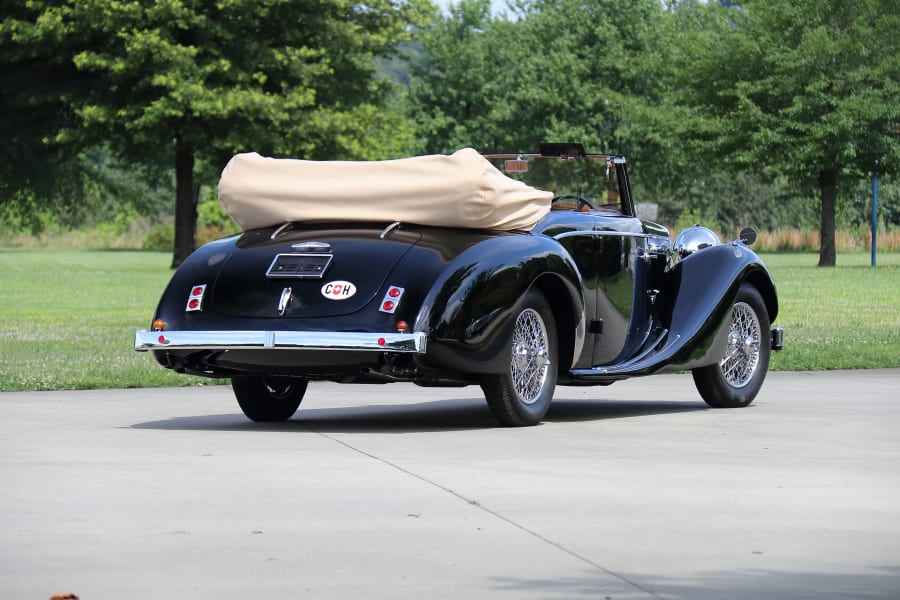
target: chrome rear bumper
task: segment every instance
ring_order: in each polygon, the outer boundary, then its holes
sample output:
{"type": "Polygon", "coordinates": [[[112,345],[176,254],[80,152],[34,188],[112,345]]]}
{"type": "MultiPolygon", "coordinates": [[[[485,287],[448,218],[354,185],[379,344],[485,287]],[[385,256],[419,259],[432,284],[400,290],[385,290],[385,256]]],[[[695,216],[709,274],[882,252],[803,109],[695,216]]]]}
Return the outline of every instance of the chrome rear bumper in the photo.
{"type": "Polygon", "coordinates": [[[136,330],[134,349],[139,352],[154,350],[222,350],[275,349],[363,351],[412,353],[423,354],[426,349],[426,334],[422,332],[404,333],[262,331],[156,331],[136,330]]]}

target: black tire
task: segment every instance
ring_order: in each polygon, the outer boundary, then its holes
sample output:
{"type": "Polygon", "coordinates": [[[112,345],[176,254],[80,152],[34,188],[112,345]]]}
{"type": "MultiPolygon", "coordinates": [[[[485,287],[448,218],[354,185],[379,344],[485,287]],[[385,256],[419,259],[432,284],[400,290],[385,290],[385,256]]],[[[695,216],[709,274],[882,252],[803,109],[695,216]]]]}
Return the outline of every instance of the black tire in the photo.
{"type": "Polygon", "coordinates": [[[758,290],[748,283],[742,283],[732,309],[730,330],[725,354],[719,362],[710,366],[694,369],[692,373],[696,387],[706,403],[714,408],[735,408],[747,406],[755,399],[767,374],[770,357],[770,321],[764,301],[758,290]]]}
{"type": "Polygon", "coordinates": [[[302,400],[307,388],[308,382],[304,379],[250,376],[246,377],[236,377],[231,380],[233,392],[242,411],[249,419],[258,422],[281,422],[290,419],[296,411],[302,400]]]}
{"type": "Polygon", "coordinates": [[[557,330],[549,305],[542,295],[536,292],[529,292],[519,304],[515,312],[514,329],[508,348],[509,352],[508,370],[501,374],[485,376],[481,386],[490,409],[502,426],[527,426],[539,424],[550,407],[557,379],[557,330]]]}

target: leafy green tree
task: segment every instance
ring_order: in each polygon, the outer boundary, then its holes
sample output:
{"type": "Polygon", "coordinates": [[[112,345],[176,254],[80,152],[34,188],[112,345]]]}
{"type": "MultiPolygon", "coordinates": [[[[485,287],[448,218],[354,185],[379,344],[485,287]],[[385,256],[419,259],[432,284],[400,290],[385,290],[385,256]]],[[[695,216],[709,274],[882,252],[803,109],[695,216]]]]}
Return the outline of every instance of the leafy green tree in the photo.
{"type": "Polygon", "coordinates": [[[900,152],[900,6],[894,0],[747,0],[737,7],[687,2],[675,8],[684,36],[677,58],[678,102],[695,110],[692,119],[685,119],[680,134],[693,141],[713,160],[732,167],[760,172],[770,169],[788,176],[801,188],[818,188],[821,205],[821,242],[819,266],[835,265],[835,205],[839,178],[864,178],[878,159],[887,173],[896,173],[900,152]]]}
{"type": "Polygon", "coordinates": [[[594,151],[639,153],[650,146],[649,138],[636,132],[641,123],[633,119],[643,98],[655,94],[654,54],[662,45],[659,34],[664,10],[656,0],[624,0],[615,3],[598,0],[523,0],[515,4],[515,19],[491,16],[489,0],[463,0],[451,6],[448,15],[437,18],[421,37],[427,59],[414,69],[411,96],[421,138],[427,151],[448,151],[467,144],[481,149],[533,151],[539,141],[580,141],[594,151]]]}
{"type": "Polygon", "coordinates": [[[491,17],[489,0],[462,0],[449,6],[449,15],[439,14],[419,36],[424,52],[411,65],[410,81],[409,112],[415,121],[420,152],[451,152],[464,146],[472,146],[481,149],[496,149],[496,144],[504,142],[511,125],[508,112],[511,108],[506,101],[512,92],[513,81],[507,72],[518,50],[515,36],[509,35],[509,24],[491,17]]]}
{"type": "Polygon", "coordinates": [[[176,175],[176,228],[173,267],[193,252],[198,188],[196,172],[203,164],[216,171],[233,152],[253,149],[264,153],[316,158],[362,158],[394,152],[410,138],[402,121],[382,110],[391,86],[373,77],[376,57],[391,54],[398,40],[408,37],[411,25],[422,24],[432,8],[426,0],[374,0],[360,3],[340,0],[63,0],[35,4],[39,13],[21,21],[32,31],[23,46],[59,49],[72,63],[61,62],[71,79],[90,83],[62,96],[64,107],[78,118],[65,122],[53,142],[88,145],[104,139],[119,155],[140,164],[172,164],[176,175]]]}
{"type": "Polygon", "coordinates": [[[36,216],[42,206],[60,204],[62,197],[81,187],[79,148],[59,142],[56,137],[58,131],[77,122],[77,116],[66,105],[64,97],[79,94],[90,82],[85,78],[79,78],[76,67],[71,61],[71,50],[61,40],[45,44],[35,22],[47,7],[47,3],[36,0],[27,3],[20,0],[0,0],[0,138],[3,142],[0,146],[0,210],[5,220],[16,220],[36,231],[40,225],[36,216]]]}
{"type": "Polygon", "coordinates": [[[450,151],[468,145],[483,150],[534,151],[539,141],[580,141],[591,151],[626,154],[633,171],[637,199],[659,202],[670,222],[694,201],[697,189],[710,197],[712,188],[703,183],[709,172],[690,163],[680,137],[668,134],[682,123],[687,110],[665,100],[673,95],[673,78],[665,76],[671,67],[670,52],[672,38],[679,34],[675,20],[658,0],[621,0],[613,3],[600,0],[523,0],[513,3],[513,18],[491,16],[487,0],[463,0],[450,6],[449,14],[432,22],[421,37],[425,56],[414,65],[410,88],[411,106],[424,152],[450,151]]]}

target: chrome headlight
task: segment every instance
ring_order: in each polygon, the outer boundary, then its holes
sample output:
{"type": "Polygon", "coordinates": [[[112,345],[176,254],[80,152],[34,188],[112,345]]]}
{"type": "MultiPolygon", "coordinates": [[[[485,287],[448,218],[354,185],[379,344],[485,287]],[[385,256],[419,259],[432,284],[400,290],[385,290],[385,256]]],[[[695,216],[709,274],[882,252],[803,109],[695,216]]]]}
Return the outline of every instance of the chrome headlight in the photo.
{"type": "Polygon", "coordinates": [[[675,238],[674,245],[675,252],[679,258],[683,258],[705,248],[713,246],[720,245],[721,241],[715,232],[705,227],[699,225],[695,225],[684,230],[675,238]]]}

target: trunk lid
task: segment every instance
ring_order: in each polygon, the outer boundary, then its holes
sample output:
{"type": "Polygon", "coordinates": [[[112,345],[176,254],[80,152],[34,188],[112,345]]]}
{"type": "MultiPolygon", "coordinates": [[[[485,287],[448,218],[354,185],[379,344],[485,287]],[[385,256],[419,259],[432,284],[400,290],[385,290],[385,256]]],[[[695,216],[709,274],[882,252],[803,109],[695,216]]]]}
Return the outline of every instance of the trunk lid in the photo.
{"type": "Polygon", "coordinates": [[[343,316],[358,311],[373,301],[380,301],[385,291],[388,275],[400,260],[422,236],[417,232],[398,229],[381,239],[382,226],[303,227],[299,226],[279,232],[272,241],[273,228],[244,233],[237,244],[237,249],[226,258],[213,287],[211,300],[214,310],[228,316],[250,318],[315,318],[343,316]]]}

